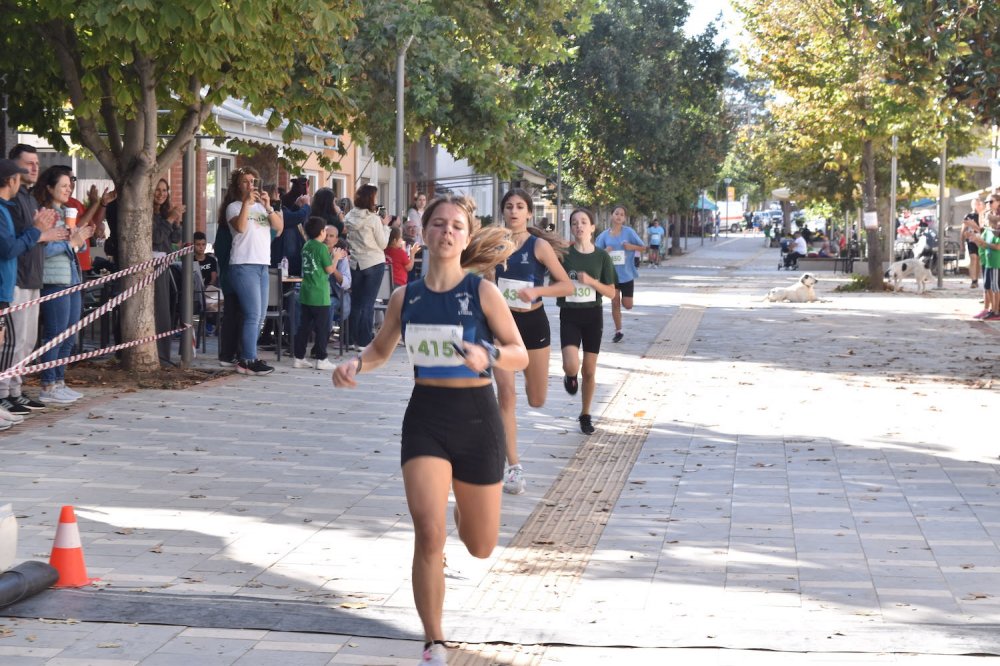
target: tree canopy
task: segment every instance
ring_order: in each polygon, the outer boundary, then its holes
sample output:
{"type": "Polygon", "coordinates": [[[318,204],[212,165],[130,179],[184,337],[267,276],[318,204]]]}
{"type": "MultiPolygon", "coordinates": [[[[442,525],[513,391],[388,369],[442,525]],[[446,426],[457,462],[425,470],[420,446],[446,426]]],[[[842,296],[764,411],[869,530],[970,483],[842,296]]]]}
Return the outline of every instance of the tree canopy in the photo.
{"type": "Polygon", "coordinates": [[[552,150],[563,156],[564,180],[572,189],[572,198],[584,204],[598,206],[622,200],[640,212],[671,212],[689,209],[701,189],[710,185],[729,147],[723,93],[727,78],[727,48],[718,44],[714,25],[692,39],[682,31],[690,7],[682,0],[625,0],[607,5],[604,11],[594,17],[592,30],[575,40],[575,58],[547,66],[542,77],[545,81],[536,116],[540,133],[551,137],[552,150]]]}
{"type": "MultiPolygon", "coordinates": [[[[404,35],[416,34],[410,77],[410,125],[415,135],[428,130],[455,153],[480,165],[507,165],[519,148],[502,134],[518,117],[514,67],[524,63],[547,63],[567,54],[563,36],[585,28],[595,2],[513,0],[508,2],[441,0],[238,0],[222,3],[188,0],[13,0],[4,4],[5,29],[0,37],[0,93],[7,94],[9,119],[65,150],[66,134],[93,154],[114,181],[119,192],[119,265],[129,266],[150,258],[153,183],[200,131],[216,130],[210,115],[215,105],[230,97],[242,99],[253,113],[267,114],[271,130],[285,122],[284,140],[296,139],[305,123],[333,131],[350,127],[385,157],[392,131],[395,56],[404,35]]],[[[152,289],[124,303],[123,334],[126,340],[142,339],[152,331],[152,289]]],[[[159,367],[152,344],[126,354],[128,365],[142,370],[159,367]]]]}
{"type": "Polygon", "coordinates": [[[406,56],[406,132],[411,141],[425,135],[485,173],[509,174],[516,159],[528,161],[538,153],[525,116],[541,80],[526,74],[540,67],[570,57],[575,40],[587,31],[599,0],[555,0],[542,3],[523,0],[500,3],[480,1],[442,0],[403,3],[398,0],[376,0],[365,4],[365,19],[358,22],[358,34],[344,45],[348,56],[342,80],[361,111],[346,123],[352,135],[363,136],[378,157],[387,161],[394,155],[396,57],[409,35],[414,38],[406,56]]]}
{"type": "Polygon", "coordinates": [[[1000,124],[1000,107],[996,104],[1000,93],[1000,4],[991,0],[839,0],[840,4],[862,18],[894,65],[888,77],[891,82],[910,89],[921,98],[938,99],[942,93],[970,110],[982,124],[1000,124]]]}

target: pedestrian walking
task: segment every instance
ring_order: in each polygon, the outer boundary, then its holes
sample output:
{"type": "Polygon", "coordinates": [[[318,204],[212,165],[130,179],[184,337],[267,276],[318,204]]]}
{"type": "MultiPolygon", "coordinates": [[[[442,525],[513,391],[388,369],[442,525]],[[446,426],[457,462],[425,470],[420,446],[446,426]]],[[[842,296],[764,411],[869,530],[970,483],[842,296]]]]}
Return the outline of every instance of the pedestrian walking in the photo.
{"type": "MultiPolygon", "coordinates": [[[[531,195],[523,189],[515,188],[506,193],[501,200],[501,209],[516,249],[506,265],[497,267],[495,273],[497,283],[512,314],[528,352],[529,363],[524,372],[525,392],[530,406],[537,408],[544,405],[547,397],[551,335],[549,324],[542,303],[542,296],[565,296],[572,293],[573,286],[560,261],[560,256],[565,253],[566,243],[552,233],[543,231],[531,224],[533,204],[531,195]],[[551,275],[549,285],[545,285],[545,271],[551,275]]],[[[523,494],[526,484],[517,445],[516,389],[514,373],[502,369],[494,373],[507,441],[506,453],[508,467],[505,476],[504,491],[511,494],[523,494]]]]}
{"type": "Polygon", "coordinates": [[[560,336],[564,375],[564,389],[571,395],[575,395],[581,386],[577,376],[581,371],[580,348],[583,347],[581,411],[578,421],[582,432],[588,435],[595,433],[590,410],[596,386],[596,370],[603,332],[603,318],[602,297],[613,299],[616,293],[615,284],[617,277],[610,254],[595,247],[593,238],[595,227],[591,213],[584,209],[575,209],[570,216],[571,235],[574,241],[563,261],[563,265],[574,284],[574,293],[556,300],[560,310],[560,336]]]}
{"type": "Polygon", "coordinates": [[[635,230],[626,225],[628,215],[625,206],[619,204],[612,210],[611,227],[600,234],[595,243],[596,247],[607,251],[611,257],[617,274],[616,293],[612,301],[612,316],[616,331],[611,341],[618,344],[623,338],[622,307],[630,311],[633,306],[634,284],[637,273],[634,262],[635,253],[644,251],[645,247],[635,230]]]}
{"type": "Polygon", "coordinates": [[[490,226],[471,236],[472,212],[459,200],[447,195],[428,204],[422,219],[428,275],[396,290],[390,298],[383,324],[372,342],[356,357],[338,365],[331,378],[336,387],[356,387],[358,374],[383,365],[391,356],[402,334],[414,372],[414,387],[402,422],[401,461],[405,491],[414,529],[412,584],[415,604],[424,629],[426,642],[421,663],[436,666],[447,664],[442,621],[445,588],[444,558],[449,490],[455,495],[454,517],[459,538],[474,557],[487,558],[498,541],[505,441],[504,431],[490,377],[491,370],[514,372],[527,366],[529,357],[505,300],[494,285],[475,274],[504,261],[514,248],[505,230],[490,226]]]}

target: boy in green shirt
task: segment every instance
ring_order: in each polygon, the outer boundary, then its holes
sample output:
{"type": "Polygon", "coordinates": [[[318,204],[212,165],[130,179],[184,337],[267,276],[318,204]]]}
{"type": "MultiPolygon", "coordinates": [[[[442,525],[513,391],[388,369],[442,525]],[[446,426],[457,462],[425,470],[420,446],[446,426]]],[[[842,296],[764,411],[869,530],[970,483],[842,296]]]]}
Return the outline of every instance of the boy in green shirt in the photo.
{"type": "Polygon", "coordinates": [[[336,366],[326,359],[330,317],[329,312],[331,301],[328,275],[335,270],[330,253],[324,242],[326,235],[326,219],[314,216],[309,218],[303,226],[309,239],[304,245],[301,251],[302,265],[302,282],[300,288],[300,320],[294,343],[294,368],[315,368],[321,370],[333,370],[336,366]],[[305,359],[305,349],[311,332],[315,337],[311,355],[316,361],[305,359]]]}
{"type": "Polygon", "coordinates": [[[989,226],[983,231],[981,236],[972,236],[970,240],[978,246],[983,273],[984,299],[985,309],[973,318],[981,320],[1000,320],[1000,215],[988,214],[988,220],[989,226]]]}

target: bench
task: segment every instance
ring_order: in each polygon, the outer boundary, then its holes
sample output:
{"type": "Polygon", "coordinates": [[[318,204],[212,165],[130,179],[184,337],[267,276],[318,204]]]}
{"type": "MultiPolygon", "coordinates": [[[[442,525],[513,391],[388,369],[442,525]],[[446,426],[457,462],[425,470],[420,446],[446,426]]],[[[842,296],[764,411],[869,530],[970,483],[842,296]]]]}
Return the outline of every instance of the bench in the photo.
{"type": "Polygon", "coordinates": [[[838,267],[842,263],[837,257],[801,257],[797,259],[797,264],[800,270],[807,272],[814,271],[831,271],[836,272],[838,267]]]}

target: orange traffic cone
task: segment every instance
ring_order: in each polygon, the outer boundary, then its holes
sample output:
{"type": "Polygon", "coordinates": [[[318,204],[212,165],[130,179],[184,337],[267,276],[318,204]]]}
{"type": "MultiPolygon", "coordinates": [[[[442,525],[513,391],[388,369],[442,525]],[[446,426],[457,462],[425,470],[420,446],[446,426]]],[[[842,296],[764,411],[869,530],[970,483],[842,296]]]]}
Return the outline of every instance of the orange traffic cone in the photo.
{"type": "Polygon", "coordinates": [[[90,579],[87,574],[79,531],[73,507],[63,505],[49,564],[59,572],[59,579],[53,587],[79,587],[87,585],[99,579],[90,579]]]}

